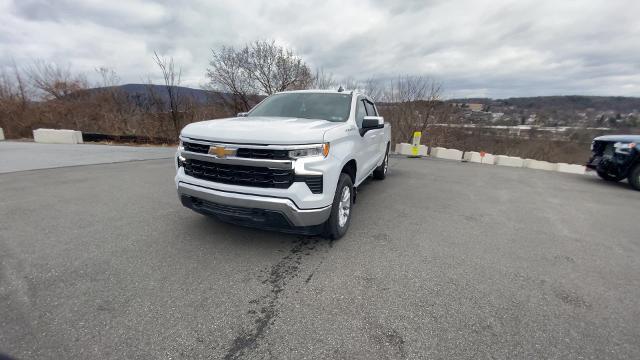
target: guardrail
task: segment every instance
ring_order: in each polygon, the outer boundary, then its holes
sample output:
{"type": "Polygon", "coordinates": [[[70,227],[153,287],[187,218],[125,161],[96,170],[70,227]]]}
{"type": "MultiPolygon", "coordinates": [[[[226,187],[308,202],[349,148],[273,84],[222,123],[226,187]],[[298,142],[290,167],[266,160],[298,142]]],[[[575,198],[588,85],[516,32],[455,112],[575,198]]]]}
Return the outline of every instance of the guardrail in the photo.
{"type": "Polygon", "coordinates": [[[96,133],[90,133],[73,130],[61,129],[41,129],[33,130],[33,137],[35,142],[40,143],[67,144],[80,144],[86,142],[108,142],[127,143],[150,144],[169,144],[177,142],[175,140],[159,137],[151,137],[139,135],[116,135],[96,133]]]}
{"type": "MultiPolygon", "coordinates": [[[[587,168],[583,165],[562,163],[552,163],[545,161],[502,155],[496,155],[484,152],[466,151],[436,147],[430,149],[426,146],[420,145],[419,156],[431,156],[437,158],[492,165],[504,166],[522,168],[578,174],[584,174],[587,168]]],[[[413,155],[412,149],[412,145],[407,143],[400,143],[395,146],[396,153],[403,155],[413,155]]]]}

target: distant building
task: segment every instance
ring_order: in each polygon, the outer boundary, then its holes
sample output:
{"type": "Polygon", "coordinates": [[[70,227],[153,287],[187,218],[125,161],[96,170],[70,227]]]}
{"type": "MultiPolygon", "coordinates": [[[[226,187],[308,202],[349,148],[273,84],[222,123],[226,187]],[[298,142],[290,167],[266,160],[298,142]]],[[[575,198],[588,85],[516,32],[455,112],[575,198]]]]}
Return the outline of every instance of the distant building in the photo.
{"type": "Polygon", "coordinates": [[[483,111],[484,107],[484,104],[478,103],[466,103],[467,107],[472,111],[477,112],[483,111]]]}

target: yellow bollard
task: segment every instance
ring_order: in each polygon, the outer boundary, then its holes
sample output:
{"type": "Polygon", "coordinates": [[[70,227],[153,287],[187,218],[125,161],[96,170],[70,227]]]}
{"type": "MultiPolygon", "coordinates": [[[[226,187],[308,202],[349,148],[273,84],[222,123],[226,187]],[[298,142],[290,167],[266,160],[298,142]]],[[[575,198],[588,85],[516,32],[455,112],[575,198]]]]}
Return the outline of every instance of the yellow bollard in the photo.
{"type": "Polygon", "coordinates": [[[409,157],[416,158],[420,157],[419,155],[419,151],[421,136],[421,132],[419,131],[415,131],[413,135],[411,154],[409,157]]]}

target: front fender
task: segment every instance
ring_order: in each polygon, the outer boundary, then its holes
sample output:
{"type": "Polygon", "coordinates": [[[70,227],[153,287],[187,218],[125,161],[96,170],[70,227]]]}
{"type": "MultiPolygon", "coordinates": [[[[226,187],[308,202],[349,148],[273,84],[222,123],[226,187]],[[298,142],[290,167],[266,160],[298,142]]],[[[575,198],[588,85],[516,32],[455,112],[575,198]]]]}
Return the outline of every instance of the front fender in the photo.
{"type": "Polygon", "coordinates": [[[323,141],[331,143],[331,149],[330,154],[338,160],[340,164],[340,169],[350,160],[354,159],[357,151],[356,145],[360,143],[361,137],[357,127],[355,124],[347,123],[342,126],[331,129],[325,132],[323,141]]]}

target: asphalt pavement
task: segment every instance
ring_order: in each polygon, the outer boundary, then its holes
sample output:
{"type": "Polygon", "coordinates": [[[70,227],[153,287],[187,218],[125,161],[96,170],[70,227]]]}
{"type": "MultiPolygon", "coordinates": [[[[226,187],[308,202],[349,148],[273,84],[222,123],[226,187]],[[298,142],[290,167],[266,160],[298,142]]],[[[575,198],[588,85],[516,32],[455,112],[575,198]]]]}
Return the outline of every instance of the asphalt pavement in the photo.
{"type": "Polygon", "coordinates": [[[28,142],[0,141],[0,173],[61,167],[111,163],[164,158],[172,157],[175,153],[175,147],[164,147],[156,146],[142,147],[89,144],[48,144],[28,142]]]}
{"type": "MultiPolygon", "coordinates": [[[[0,173],[0,352],[19,359],[379,359],[535,358],[640,359],[640,241],[638,219],[639,193],[622,184],[607,183],[595,177],[429,159],[392,158],[389,176],[383,181],[367,181],[360,189],[348,235],[337,241],[260,231],[226,224],[182,208],[175,193],[173,160],[138,154],[135,161],[124,157],[115,163],[0,173]]],[[[0,170],[8,167],[0,154],[0,170]]]]}

